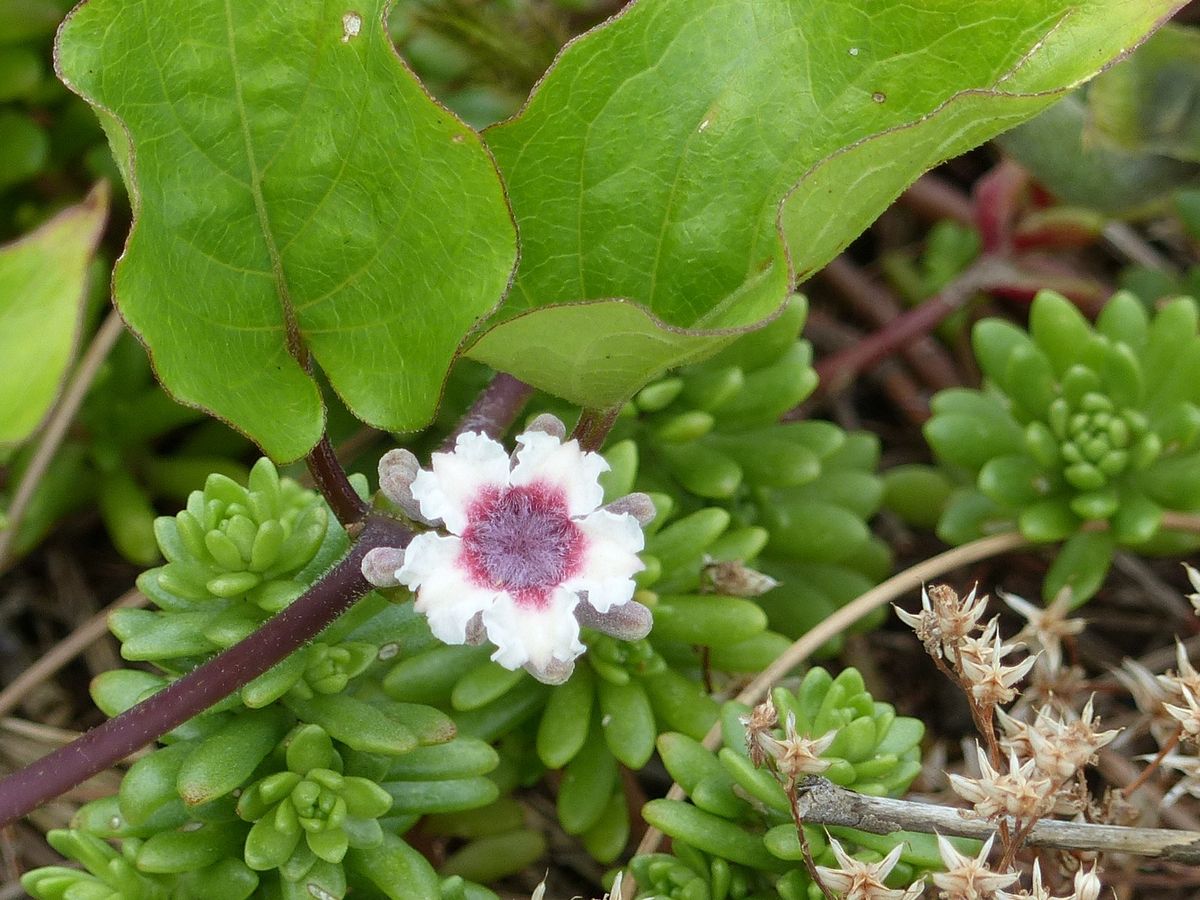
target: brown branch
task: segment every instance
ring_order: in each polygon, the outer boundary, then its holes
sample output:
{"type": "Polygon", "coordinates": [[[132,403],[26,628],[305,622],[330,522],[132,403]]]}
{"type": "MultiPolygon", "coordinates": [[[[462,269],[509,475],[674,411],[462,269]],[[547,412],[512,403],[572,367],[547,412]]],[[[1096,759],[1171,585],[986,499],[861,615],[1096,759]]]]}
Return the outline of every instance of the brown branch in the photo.
{"type": "Polygon", "coordinates": [[[933,173],[926,173],[915,182],[900,196],[900,203],[928,221],[936,221],[948,219],[962,225],[973,226],[975,222],[974,210],[970,199],[965,192],[951,184],[943,178],[933,173]]]}
{"type": "MultiPolygon", "coordinates": [[[[876,834],[890,834],[900,831],[934,833],[985,840],[996,831],[996,822],[974,817],[964,810],[925,803],[861,795],[834,785],[825,778],[811,776],[800,784],[798,804],[805,823],[848,827],[876,834]]],[[[1198,832],[1070,822],[1041,819],[1028,830],[1027,844],[1061,850],[1119,852],[1192,865],[1200,864],[1200,836],[1198,832]]]]}
{"type": "MultiPolygon", "coordinates": [[[[864,375],[876,383],[909,423],[919,426],[930,418],[928,395],[897,359],[890,357],[882,360],[864,375]]],[[[804,334],[821,353],[838,352],[857,345],[863,338],[862,332],[835,319],[816,307],[809,312],[804,334]]],[[[807,418],[809,413],[822,405],[822,398],[818,396],[798,407],[800,418],[807,418]]]]}
{"type": "MultiPolygon", "coordinates": [[[[820,379],[819,391],[823,394],[836,393],[849,385],[860,372],[871,367],[913,341],[926,335],[978,291],[994,285],[1007,283],[1021,274],[1011,263],[997,257],[983,255],[939,293],[890,321],[887,326],[870,335],[856,345],[819,361],[814,367],[820,379]]],[[[803,416],[799,407],[782,416],[783,421],[793,421],[803,416]]]]}

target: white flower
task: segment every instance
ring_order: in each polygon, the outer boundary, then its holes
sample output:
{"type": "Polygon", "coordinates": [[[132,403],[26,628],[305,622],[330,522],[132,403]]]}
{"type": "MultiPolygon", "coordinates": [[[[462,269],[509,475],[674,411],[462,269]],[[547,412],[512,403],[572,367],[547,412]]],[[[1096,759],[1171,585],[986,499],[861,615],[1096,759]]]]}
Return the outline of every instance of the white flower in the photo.
{"type": "MultiPolygon", "coordinates": [[[[452,453],[433,453],[431,470],[420,470],[406,451],[392,451],[381,463],[381,487],[406,510],[415,506],[424,522],[443,525],[447,534],[429,531],[413,537],[392,577],[415,592],[415,609],[425,614],[434,635],[451,645],[477,641],[483,631],[497,649],[492,658],[508,669],[524,667],[541,680],[557,684],[569,677],[574,661],[585,649],[579,639],[580,621],[622,637],[641,637],[649,630],[649,613],[631,600],[636,586],[631,577],[644,567],[637,555],[644,545],[641,523],[653,512],[647,498],[637,494],[602,509],[603,490],[597,478],[609,467],[599,454],[582,451],[576,440],[563,442],[561,422],[544,416],[516,439],[519,447],[511,459],[499,443],[479,433],[460,434],[452,453]]],[[[378,571],[398,560],[394,548],[381,548],[368,554],[362,570],[373,584],[389,582],[388,573],[378,571]]]]}

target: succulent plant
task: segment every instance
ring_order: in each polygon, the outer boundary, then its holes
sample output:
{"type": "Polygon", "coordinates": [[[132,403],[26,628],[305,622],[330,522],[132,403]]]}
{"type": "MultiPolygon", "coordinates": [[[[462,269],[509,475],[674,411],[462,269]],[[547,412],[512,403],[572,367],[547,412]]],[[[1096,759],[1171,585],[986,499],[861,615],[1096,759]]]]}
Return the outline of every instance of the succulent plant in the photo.
{"type": "Polygon", "coordinates": [[[1048,600],[1069,586],[1077,603],[1087,599],[1101,583],[1115,545],[1145,551],[1185,549],[1179,537],[1162,531],[1163,510],[1191,511],[1200,508],[1200,350],[1195,302],[1185,297],[1171,301],[1152,317],[1133,295],[1120,293],[1109,300],[1093,328],[1070,302],[1055,293],[1043,292],[1032,302],[1029,333],[1004,320],[983,319],[973,331],[973,347],[986,380],[982,390],[951,389],[937,394],[924,434],[942,462],[965,473],[974,483],[953,496],[939,524],[939,535],[955,544],[1014,525],[1032,542],[1068,541],[1047,578],[1044,590],[1048,600]]]}
{"type": "Polygon", "coordinates": [[[254,823],[245,841],[246,863],[258,872],[278,868],[288,881],[303,879],[318,860],[339,865],[350,847],[369,849],[383,843],[383,832],[378,820],[393,806],[390,794],[371,779],[345,775],[328,733],[315,724],[296,727],[286,741],[286,768],[255,781],[243,791],[237,802],[237,813],[241,818],[254,823]]]}
{"type": "Polygon", "coordinates": [[[198,827],[186,832],[166,832],[150,840],[130,839],[123,841],[120,851],[101,838],[83,831],[59,829],[48,833],[47,839],[58,852],[83,864],[83,870],[59,866],[39,868],[22,877],[22,885],[34,900],[205,900],[215,897],[243,900],[252,895],[259,883],[259,877],[241,861],[229,855],[228,839],[211,827],[198,827]]]}
{"type": "MultiPolygon", "coordinates": [[[[636,479],[630,474],[628,487],[678,497],[681,515],[729,513],[728,535],[718,544],[740,544],[735,555],[774,577],[780,586],[755,600],[767,611],[770,628],[793,639],[889,574],[891,562],[888,546],[873,536],[866,522],[880,507],[883,490],[875,471],[880,453],[877,438],[865,433],[848,433],[832,423],[818,420],[779,423],[780,417],[803,401],[817,385],[808,343],[798,337],[808,312],[805,299],[796,296],[772,324],[737,340],[714,358],[682,369],[644,388],[625,408],[613,431],[614,442],[626,436],[630,443],[613,443],[609,455],[617,479],[627,456],[636,455],[636,479]]],[[[859,627],[874,628],[879,617],[871,617],[859,627]]],[[[677,589],[668,583],[656,586],[663,594],[677,589]]],[[[654,551],[648,547],[646,560],[652,572],[654,551]]],[[[837,650],[834,641],[824,651],[837,650]]]]}
{"type": "MultiPolygon", "coordinates": [[[[776,773],[751,761],[743,722],[750,708],[730,701],[721,710],[724,747],[714,754],[688,735],[669,733],[659,736],[658,749],[670,774],[689,796],[691,803],[667,799],[652,800],[642,809],[645,820],[672,838],[673,855],[657,854],[636,858],[631,866],[644,896],[668,896],[673,898],[781,896],[787,898],[820,898],[820,891],[808,880],[786,790],[776,773]]],[[[833,737],[821,756],[824,777],[860,793],[899,796],[920,770],[920,742],[924,729],[920,720],[896,716],[891,705],[873,700],[856,669],[846,669],[835,678],[822,668],[812,668],[794,692],[777,687],[771,698],[779,723],[792,721],[796,735],[813,738],[833,737]]],[[[936,865],[937,854],[927,839],[906,835],[898,840],[911,840],[894,875],[902,883],[910,882],[916,870],[936,865]]],[[[887,853],[897,842],[896,836],[883,837],[831,826],[828,831],[865,859],[887,853]]],[[[822,864],[837,865],[820,829],[805,826],[805,834],[815,859],[822,864]]]]}
{"type": "Polygon", "coordinates": [[[199,659],[237,642],[271,615],[288,605],[347,545],[345,534],[333,521],[321,496],[279,476],[271,461],[262,458],[252,469],[245,487],[222,475],[210,475],[203,490],[191,493],[185,510],[173,517],[159,517],[155,522],[155,535],[168,563],[140,575],[137,586],[160,610],[123,609],[113,615],[109,626],[122,641],[125,659],[152,661],[177,672],[191,667],[199,659]]]}

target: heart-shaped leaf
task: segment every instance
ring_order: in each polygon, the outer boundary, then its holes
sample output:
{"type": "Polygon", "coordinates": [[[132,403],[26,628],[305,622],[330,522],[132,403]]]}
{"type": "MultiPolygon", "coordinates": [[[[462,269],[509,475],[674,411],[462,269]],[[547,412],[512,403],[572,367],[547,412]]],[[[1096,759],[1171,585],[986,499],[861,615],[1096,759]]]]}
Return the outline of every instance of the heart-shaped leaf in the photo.
{"type": "Polygon", "coordinates": [[[99,110],[134,200],[136,221],[115,279],[115,297],[129,325],[146,341],[161,381],[178,400],[205,408],[248,434],[278,461],[307,453],[322,433],[325,409],[311,368],[314,360],[352,411],[370,424],[393,430],[419,428],[432,416],[448,367],[465,333],[499,302],[515,259],[515,234],[496,172],[476,134],[432,101],[395,54],[385,28],[385,0],[353,5],[305,0],[93,0],[78,7],[59,32],[58,63],[62,78],[99,110]]]}
{"type": "Polygon", "coordinates": [[[816,270],[840,250],[924,170],[1034,115],[1138,41],[1180,3],[1176,0],[1037,0],[990,6],[985,13],[955,0],[933,2],[818,0],[642,0],[565,49],[520,116],[485,133],[508,186],[522,241],[522,258],[507,308],[469,354],[583,406],[617,404],[663,368],[713,352],[735,332],[755,326],[779,308],[792,281],[816,270]]]}
{"type": "Polygon", "coordinates": [[[70,207],[21,240],[0,248],[0,356],[8,375],[0,380],[0,449],[22,442],[36,429],[57,395],[76,342],[87,285],[89,267],[107,217],[108,191],[103,185],[95,188],[81,204],[70,207]]]}

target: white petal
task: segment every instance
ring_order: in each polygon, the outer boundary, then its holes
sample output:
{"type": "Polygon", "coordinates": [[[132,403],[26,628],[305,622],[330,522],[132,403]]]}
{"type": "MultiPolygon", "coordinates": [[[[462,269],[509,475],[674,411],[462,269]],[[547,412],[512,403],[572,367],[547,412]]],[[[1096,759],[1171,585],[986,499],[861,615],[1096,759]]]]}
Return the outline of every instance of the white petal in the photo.
{"type": "Polygon", "coordinates": [[[599,474],[611,468],[600,454],[581,451],[577,440],[562,443],[554,436],[538,431],[528,431],[516,437],[519,447],[515,455],[517,462],[511,473],[511,484],[548,483],[561,489],[566,497],[569,515],[576,518],[598,509],[603,500],[603,490],[598,481],[599,474]]]}
{"type": "Polygon", "coordinates": [[[509,483],[510,459],[501,444],[479,433],[467,432],[457,438],[455,450],[451,453],[433,453],[431,459],[432,471],[420,470],[414,479],[410,490],[425,517],[444,522],[448,530],[455,534],[462,534],[467,524],[467,511],[483,489],[490,487],[504,488],[509,483]]]}
{"type": "Polygon", "coordinates": [[[490,641],[498,648],[491,658],[508,669],[515,669],[528,663],[535,669],[545,669],[553,659],[564,662],[575,660],[585,649],[579,640],[579,626],[572,612],[579,598],[571,592],[558,587],[553,593],[548,604],[542,609],[517,603],[508,593],[501,593],[496,600],[482,615],[490,641]]]}
{"type": "Polygon", "coordinates": [[[461,644],[467,642],[467,626],[473,616],[493,605],[497,591],[478,587],[470,581],[465,570],[458,563],[462,542],[458,537],[444,537],[429,532],[413,537],[405,552],[404,564],[396,573],[397,580],[417,592],[413,609],[426,615],[432,633],[446,644],[461,644]]]}
{"type": "Polygon", "coordinates": [[[636,519],[630,514],[614,514],[605,510],[599,510],[575,522],[583,532],[586,541],[580,570],[564,582],[563,586],[574,591],[586,591],[588,603],[601,613],[607,612],[612,606],[623,604],[632,598],[636,586],[631,577],[646,567],[636,554],[644,547],[644,534],[636,519]]]}

